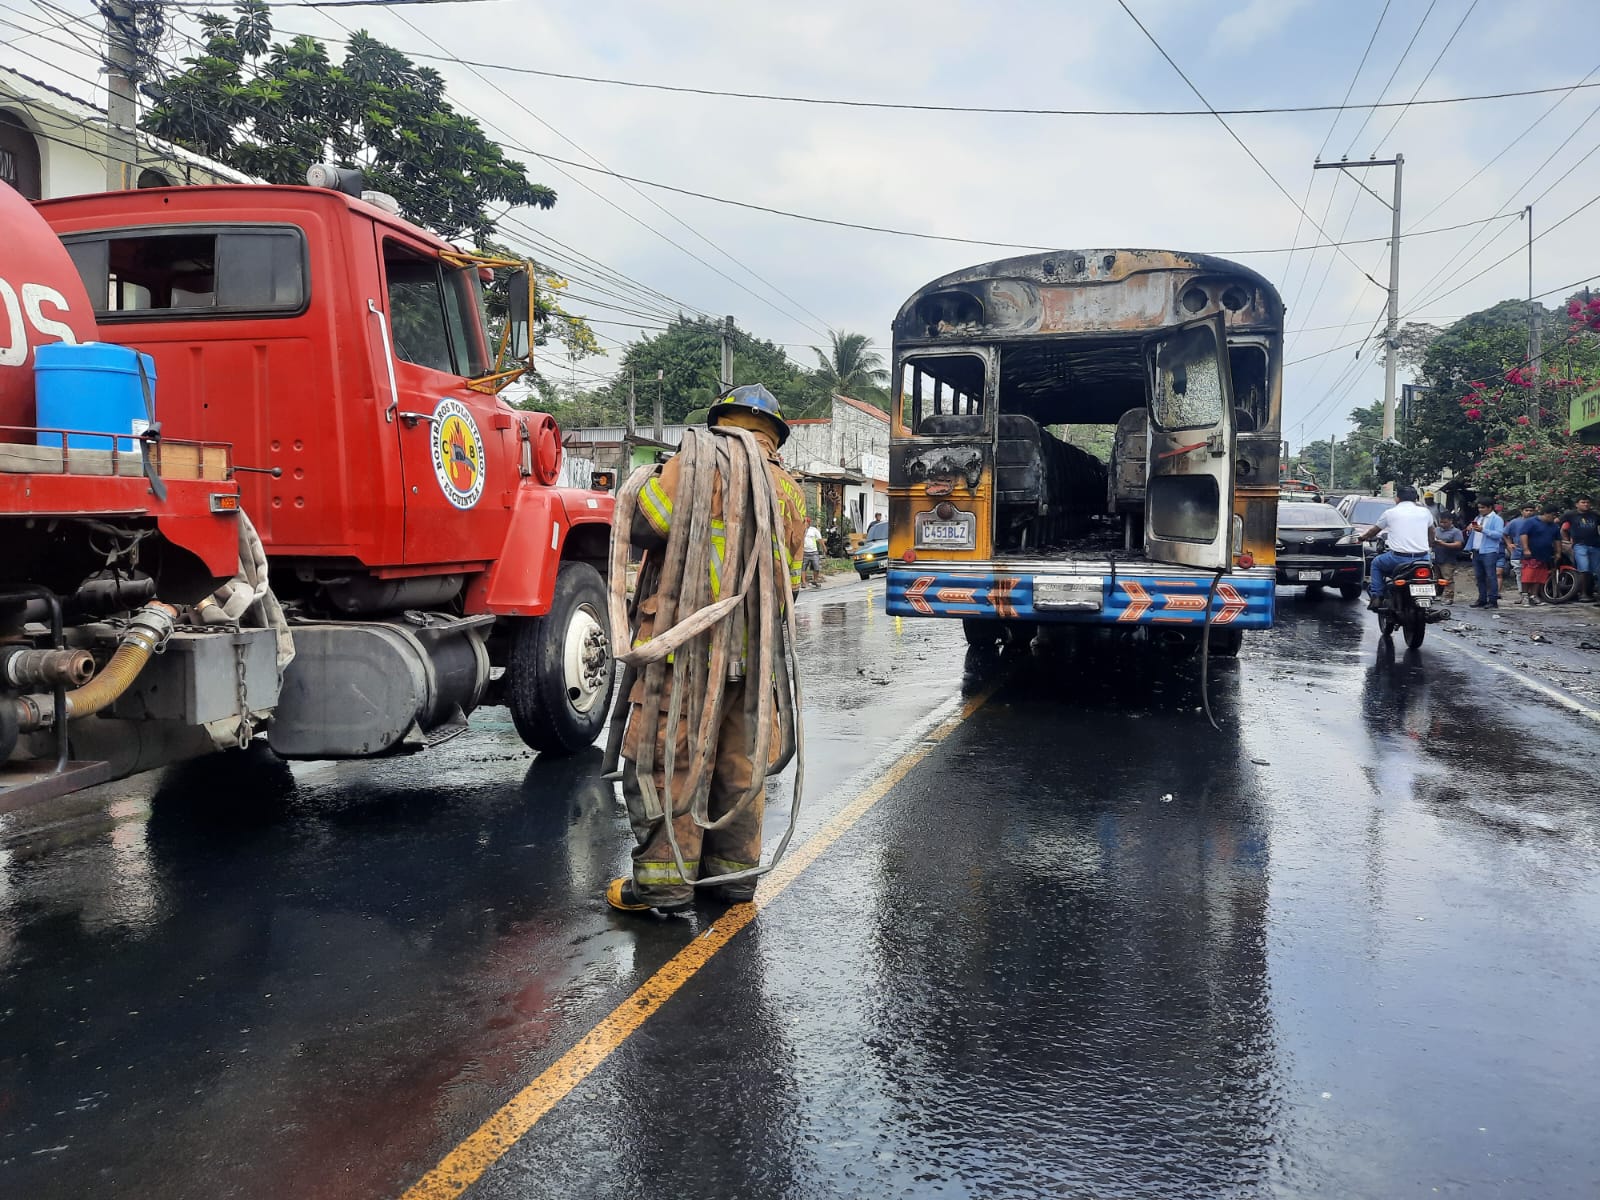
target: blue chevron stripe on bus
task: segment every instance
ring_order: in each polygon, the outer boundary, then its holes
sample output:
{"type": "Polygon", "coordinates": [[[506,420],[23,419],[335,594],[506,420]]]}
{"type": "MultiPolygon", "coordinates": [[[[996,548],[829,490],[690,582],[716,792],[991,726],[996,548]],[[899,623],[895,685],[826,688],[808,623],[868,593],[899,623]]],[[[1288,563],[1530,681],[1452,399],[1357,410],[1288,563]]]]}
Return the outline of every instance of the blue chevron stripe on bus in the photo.
{"type": "MultiPolygon", "coordinates": [[[[1112,573],[999,571],[985,567],[954,569],[948,565],[891,566],[887,574],[887,613],[910,617],[928,616],[1124,625],[1202,625],[1212,574],[1176,568],[1155,569],[1146,564],[1112,573]]],[[[1274,614],[1274,576],[1270,570],[1228,573],[1219,581],[1211,605],[1211,625],[1246,630],[1270,629],[1274,614]]]]}

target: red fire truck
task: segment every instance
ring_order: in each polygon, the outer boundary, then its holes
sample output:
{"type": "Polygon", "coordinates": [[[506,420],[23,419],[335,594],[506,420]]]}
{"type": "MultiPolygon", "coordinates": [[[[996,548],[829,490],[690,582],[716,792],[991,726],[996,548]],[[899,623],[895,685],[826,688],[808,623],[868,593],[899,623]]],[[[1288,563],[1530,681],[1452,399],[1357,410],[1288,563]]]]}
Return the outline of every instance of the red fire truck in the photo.
{"type": "Polygon", "coordinates": [[[513,408],[497,392],[527,365],[532,299],[531,267],[466,253],[408,222],[337,168],[313,168],[314,187],[213,186],[117,192],[29,204],[3,186],[0,193],[0,574],[0,809],[260,737],[290,760],[360,757],[418,750],[460,731],[479,704],[505,703],[525,743],[546,754],[574,753],[603,727],[613,678],[604,584],[613,500],[607,491],[560,488],[561,435],[550,415],[513,408]],[[105,421],[101,386],[118,355],[142,412],[134,422],[105,421]],[[484,287],[497,273],[507,302],[491,333],[484,287]]]}

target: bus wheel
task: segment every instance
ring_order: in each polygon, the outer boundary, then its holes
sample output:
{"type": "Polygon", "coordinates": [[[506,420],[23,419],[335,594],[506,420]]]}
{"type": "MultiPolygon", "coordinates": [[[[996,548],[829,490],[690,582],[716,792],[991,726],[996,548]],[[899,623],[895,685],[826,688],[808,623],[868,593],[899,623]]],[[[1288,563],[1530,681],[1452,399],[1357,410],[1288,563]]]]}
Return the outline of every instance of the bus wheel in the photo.
{"type": "Polygon", "coordinates": [[[1008,621],[1003,623],[1002,635],[1006,645],[1025,648],[1031,645],[1038,631],[1038,626],[1036,622],[1026,621],[1008,621]]]}
{"type": "Polygon", "coordinates": [[[589,564],[568,561],[560,565],[550,611],[542,617],[515,619],[506,680],[506,699],[516,730],[526,745],[548,756],[570,756],[593,742],[605,724],[614,675],[607,629],[607,592],[599,573],[589,564]]]}
{"type": "Polygon", "coordinates": [[[1218,630],[1212,629],[1209,640],[1209,656],[1216,657],[1236,658],[1242,648],[1243,631],[1235,629],[1218,630]]]}
{"type": "Polygon", "coordinates": [[[1002,639],[1003,631],[1000,623],[994,619],[974,618],[963,618],[962,623],[965,636],[969,646],[984,648],[993,646],[1002,639]]]}

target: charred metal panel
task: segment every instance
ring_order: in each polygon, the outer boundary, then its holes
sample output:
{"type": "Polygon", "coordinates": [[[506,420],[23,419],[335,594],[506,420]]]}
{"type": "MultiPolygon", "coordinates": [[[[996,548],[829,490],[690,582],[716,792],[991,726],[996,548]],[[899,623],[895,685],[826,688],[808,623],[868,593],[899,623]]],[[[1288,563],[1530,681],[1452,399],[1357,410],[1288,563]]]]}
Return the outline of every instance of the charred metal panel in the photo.
{"type": "Polygon", "coordinates": [[[890,446],[890,487],[926,487],[928,495],[934,496],[976,492],[982,480],[984,465],[990,451],[986,444],[913,445],[901,443],[890,446]]]}
{"type": "Polygon", "coordinates": [[[1162,251],[1101,249],[1051,252],[976,265],[930,283],[904,304],[893,325],[896,339],[922,340],[986,332],[989,336],[1152,329],[1220,311],[1229,328],[1273,327],[1281,323],[1283,305],[1271,282],[1249,268],[1215,257],[1162,251]]]}

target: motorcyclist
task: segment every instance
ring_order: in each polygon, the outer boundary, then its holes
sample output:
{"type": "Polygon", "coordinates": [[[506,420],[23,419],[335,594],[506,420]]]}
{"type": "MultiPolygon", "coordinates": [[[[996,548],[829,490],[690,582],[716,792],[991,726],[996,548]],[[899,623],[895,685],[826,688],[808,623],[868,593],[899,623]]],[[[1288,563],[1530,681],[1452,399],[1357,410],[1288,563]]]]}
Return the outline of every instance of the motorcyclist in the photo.
{"type": "Polygon", "coordinates": [[[1418,503],[1418,491],[1412,486],[1400,486],[1396,492],[1397,502],[1383,513],[1375,524],[1361,535],[1361,542],[1373,541],[1382,536],[1386,537],[1386,548],[1372,560],[1369,576],[1369,609],[1377,612],[1383,605],[1385,588],[1399,570],[1415,563],[1429,561],[1432,535],[1435,523],[1434,514],[1418,503]]]}

